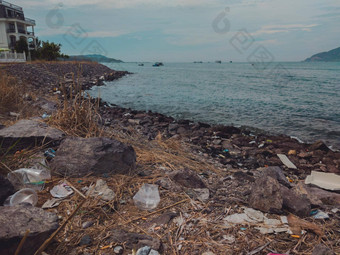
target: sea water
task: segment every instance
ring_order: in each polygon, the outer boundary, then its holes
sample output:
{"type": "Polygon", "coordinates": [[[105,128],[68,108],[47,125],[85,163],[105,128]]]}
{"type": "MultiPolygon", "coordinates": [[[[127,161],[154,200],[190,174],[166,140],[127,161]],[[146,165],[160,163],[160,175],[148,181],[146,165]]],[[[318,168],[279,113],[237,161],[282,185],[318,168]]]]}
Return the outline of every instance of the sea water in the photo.
{"type": "Polygon", "coordinates": [[[340,63],[327,63],[286,62],[272,64],[273,67],[259,66],[248,63],[197,63],[166,63],[161,67],[153,67],[151,63],[144,63],[144,66],[138,66],[138,63],[110,63],[106,65],[115,70],[124,70],[134,73],[119,80],[108,82],[102,87],[94,87],[91,91],[92,96],[100,96],[107,102],[134,109],[158,112],[180,119],[187,119],[215,124],[255,127],[274,134],[284,134],[297,137],[306,142],[311,142],[321,139],[335,148],[340,148],[340,63]]]}

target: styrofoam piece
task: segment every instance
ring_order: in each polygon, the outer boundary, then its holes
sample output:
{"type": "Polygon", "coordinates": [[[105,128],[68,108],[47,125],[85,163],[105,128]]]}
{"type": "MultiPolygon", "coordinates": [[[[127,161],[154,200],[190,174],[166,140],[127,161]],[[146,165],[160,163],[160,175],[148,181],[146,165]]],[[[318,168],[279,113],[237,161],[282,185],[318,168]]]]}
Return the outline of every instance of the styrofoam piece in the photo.
{"type": "Polygon", "coordinates": [[[315,171],[313,171],[312,170],[311,175],[307,176],[305,180],[305,184],[312,184],[317,186],[321,188],[333,191],[340,191],[340,176],[336,174],[332,173],[327,173],[315,171]]]}
{"type": "Polygon", "coordinates": [[[291,169],[297,169],[297,168],[289,159],[286,155],[282,154],[277,154],[277,155],[280,159],[284,165],[291,169]]]}

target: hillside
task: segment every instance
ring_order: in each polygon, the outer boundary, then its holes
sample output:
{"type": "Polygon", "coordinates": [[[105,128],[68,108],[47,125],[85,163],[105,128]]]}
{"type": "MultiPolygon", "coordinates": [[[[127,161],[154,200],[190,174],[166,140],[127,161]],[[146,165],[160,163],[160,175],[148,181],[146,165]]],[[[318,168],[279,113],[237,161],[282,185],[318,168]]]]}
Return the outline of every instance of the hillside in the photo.
{"type": "Polygon", "coordinates": [[[96,54],[91,54],[93,55],[78,55],[70,56],[69,60],[74,61],[72,60],[83,61],[91,61],[105,63],[110,63],[108,62],[115,63],[120,63],[124,62],[122,60],[118,60],[113,58],[109,58],[105,56],[96,54]]]}
{"type": "Polygon", "coordinates": [[[326,62],[340,62],[340,47],[335,49],[334,49],[327,52],[324,52],[316,54],[311,57],[306,59],[305,62],[315,62],[319,61],[326,62]]]}

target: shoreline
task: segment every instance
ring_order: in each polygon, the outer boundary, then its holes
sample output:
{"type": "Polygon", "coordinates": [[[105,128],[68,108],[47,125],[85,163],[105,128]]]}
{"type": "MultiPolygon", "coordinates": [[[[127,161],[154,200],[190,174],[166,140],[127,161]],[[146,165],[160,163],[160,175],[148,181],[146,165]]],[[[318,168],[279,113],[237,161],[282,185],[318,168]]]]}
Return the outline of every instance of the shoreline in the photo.
{"type": "MultiPolygon", "coordinates": [[[[93,86],[107,79],[117,79],[125,75],[99,64],[81,63],[82,71],[77,82],[71,81],[67,74],[79,68],[80,63],[32,63],[10,67],[13,73],[19,70],[26,71],[16,78],[23,90],[24,106],[30,104],[36,107],[34,119],[27,120],[19,114],[8,116],[7,127],[0,127],[3,139],[13,139],[13,134],[18,141],[35,143],[36,147],[10,148],[11,168],[32,167],[25,162],[16,162],[21,153],[31,151],[30,159],[46,153],[46,149],[55,153],[47,162],[53,176],[38,193],[38,204],[30,209],[55,215],[55,225],[60,225],[66,218],[66,230],[60,232],[46,250],[48,254],[108,254],[118,247],[122,254],[130,254],[143,247],[148,246],[155,250],[156,254],[204,254],[245,254],[264,246],[264,252],[286,253],[288,249],[296,249],[297,254],[311,254],[311,250],[323,243],[338,253],[340,248],[337,242],[339,217],[340,194],[305,184],[305,179],[313,170],[340,174],[340,152],[331,151],[324,143],[303,144],[285,135],[252,134],[250,130],[235,127],[180,120],[159,113],[138,111],[111,105],[101,100],[86,100],[81,89],[93,86]],[[134,203],[133,198],[143,184],[154,184],[158,187],[160,203],[154,211],[143,211],[134,203]],[[52,198],[49,192],[61,182],[67,183],[76,192],[54,207],[40,208],[52,198]],[[91,184],[106,183],[114,197],[101,202],[102,196],[89,197],[84,192],[91,190],[91,184]],[[257,215],[271,222],[281,220],[269,229],[265,220],[236,222],[239,215],[248,215],[252,219],[257,215]],[[89,127],[84,134],[82,126],[75,130],[73,124],[69,126],[68,117],[77,123],[91,119],[89,127]],[[43,130],[52,131],[46,148],[37,144],[38,139],[45,141],[47,134],[43,130]],[[314,212],[326,213],[330,217],[326,220],[316,220],[314,212]],[[128,159],[132,165],[127,170],[123,163],[116,163],[117,158],[128,159]],[[285,154],[295,167],[287,166],[281,159],[280,154],[285,154]],[[69,214],[80,204],[84,207],[68,221],[69,214]],[[35,78],[33,82],[24,79],[32,72],[35,78]],[[37,96],[25,96],[28,90],[37,96]],[[309,242],[296,245],[307,238],[309,242]],[[297,224],[303,224],[300,229],[296,229],[297,224]],[[110,147],[118,143],[118,148],[110,147]],[[126,154],[114,155],[122,152],[126,154]]],[[[5,225],[19,217],[14,213],[12,218],[6,217],[5,225]]],[[[0,206],[0,210],[16,210],[16,208],[0,206]]],[[[17,239],[22,240],[22,230],[17,239]]]]}
{"type": "MultiPolygon", "coordinates": [[[[217,159],[223,166],[243,167],[248,169],[281,164],[276,155],[280,153],[288,155],[289,151],[296,151],[296,154],[290,155],[292,162],[304,173],[309,175],[312,170],[320,169],[326,172],[340,173],[340,160],[336,161],[340,156],[340,151],[333,151],[320,140],[313,143],[300,143],[299,140],[283,134],[267,134],[263,131],[256,128],[215,125],[187,120],[180,120],[155,112],[134,110],[105,102],[100,99],[99,110],[102,120],[102,125],[121,129],[133,127],[140,134],[153,141],[159,132],[166,138],[178,138],[189,144],[200,147],[196,150],[217,159]],[[314,162],[327,162],[326,164],[320,163],[316,166],[309,164],[306,160],[314,162]],[[315,155],[309,155],[316,151],[315,155]]],[[[58,94],[54,91],[55,83],[60,83],[59,89],[65,85],[68,95],[72,87],[75,94],[74,81],[65,75],[71,72],[78,73],[81,66],[81,76],[78,80],[82,89],[87,90],[95,86],[103,86],[105,81],[113,81],[131,73],[124,71],[115,71],[104,65],[90,62],[69,62],[63,63],[55,62],[46,64],[42,63],[32,64],[37,66],[26,69],[24,64],[13,64],[4,69],[12,75],[21,72],[23,78],[33,70],[42,72],[45,67],[48,74],[54,73],[47,86],[43,89],[43,93],[58,94]],[[63,82],[55,78],[55,75],[64,76],[63,82]]],[[[41,79],[37,78],[38,74],[32,73],[37,82],[32,84],[34,89],[41,89],[41,79]]]]}

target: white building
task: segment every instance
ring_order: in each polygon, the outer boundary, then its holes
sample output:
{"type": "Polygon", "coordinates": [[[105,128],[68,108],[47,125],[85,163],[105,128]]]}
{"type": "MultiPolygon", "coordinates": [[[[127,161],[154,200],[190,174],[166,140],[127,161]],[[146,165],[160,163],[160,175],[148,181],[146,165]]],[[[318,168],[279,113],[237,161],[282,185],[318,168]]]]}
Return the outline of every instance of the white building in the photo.
{"type": "Polygon", "coordinates": [[[25,17],[22,7],[15,5],[5,1],[0,0],[0,49],[8,49],[13,51],[15,46],[16,41],[20,40],[20,38],[24,38],[27,41],[29,50],[36,49],[36,38],[34,32],[35,20],[29,19],[25,17]]]}

